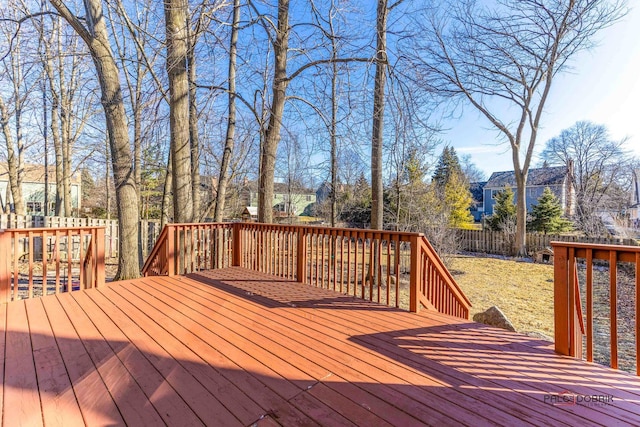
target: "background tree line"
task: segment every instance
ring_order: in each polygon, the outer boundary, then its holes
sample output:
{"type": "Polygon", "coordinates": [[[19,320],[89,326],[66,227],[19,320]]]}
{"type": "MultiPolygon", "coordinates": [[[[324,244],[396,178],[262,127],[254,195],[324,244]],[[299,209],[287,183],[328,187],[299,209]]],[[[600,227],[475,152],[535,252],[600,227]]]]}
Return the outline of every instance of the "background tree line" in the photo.
{"type": "MultiPolygon", "coordinates": [[[[213,216],[217,221],[226,216],[229,200],[246,179],[258,181],[260,221],[271,222],[274,181],[295,181],[310,187],[324,181],[331,183],[329,219],[333,224],[339,217],[337,206],[345,182],[355,189],[370,191],[370,226],[381,229],[387,217],[397,228],[428,217],[411,205],[420,199],[428,207],[445,201],[448,222],[467,221],[454,215],[461,201],[454,175],[445,182],[424,180],[438,142],[439,119],[463,102],[477,109],[506,137],[512,149],[519,193],[524,189],[544,106],[554,78],[576,52],[589,48],[597,31],[616,21],[624,12],[624,1],[504,1],[497,4],[468,1],[433,6],[400,0],[371,2],[263,0],[206,1],[164,0],[162,8],[150,0],[136,1],[7,0],[0,14],[1,29],[0,120],[15,212],[25,211],[19,188],[26,160],[55,166],[55,214],[70,215],[69,178],[85,168],[105,193],[106,213],[115,207],[121,225],[120,278],[136,277],[141,261],[136,240],[139,215],[159,215],[163,221],[190,222],[213,216]],[[497,99],[516,104],[517,120],[491,112],[491,101],[497,99]]],[[[518,206],[518,234],[524,230],[518,206]]],[[[521,249],[526,250],[526,242],[519,236],[521,249]]]]}

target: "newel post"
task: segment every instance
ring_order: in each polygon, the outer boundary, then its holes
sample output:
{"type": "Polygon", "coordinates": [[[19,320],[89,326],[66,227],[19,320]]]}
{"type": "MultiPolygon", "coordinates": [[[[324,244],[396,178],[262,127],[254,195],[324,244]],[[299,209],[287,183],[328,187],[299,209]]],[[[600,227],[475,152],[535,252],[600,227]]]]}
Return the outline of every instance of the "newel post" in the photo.
{"type": "Polygon", "coordinates": [[[410,311],[417,313],[420,308],[418,294],[420,274],[420,236],[418,233],[410,236],[410,244],[411,248],[410,257],[410,306],[410,311]]]}
{"type": "Polygon", "coordinates": [[[572,330],[573,317],[570,312],[572,306],[570,302],[569,270],[568,265],[568,247],[564,246],[557,246],[552,243],[554,251],[554,318],[555,340],[555,351],[560,354],[565,355],[571,355],[574,344],[572,330]]]}
{"type": "Polygon", "coordinates": [[[232,266],[241,267],[242,251],[241,229],[242,223],[233,223],[232,226],[232,266]]]}
{"type": "Polygon", "coordinates": [[[0,303],[5,303],[9,301],[10,297],[11,275],[10,269],[11,251],[11,233],[4,231],[0,231],[0,303]]]}
{"type": "Polygon", "coordinates": [[[306,228],[302,227],[298,227],[297,235],[297,239],[296,276],[297,281],[301,283],[305,283],[307,275],[306,266],[307,268],[307,239],[306,228]]]}
{"type": "Polygon", "coordinates": [[[97,287],[105,284],[105,227],[94,228],[95,238],[95,264],[96,271],[95,282],[91,285],[97,287]]]}

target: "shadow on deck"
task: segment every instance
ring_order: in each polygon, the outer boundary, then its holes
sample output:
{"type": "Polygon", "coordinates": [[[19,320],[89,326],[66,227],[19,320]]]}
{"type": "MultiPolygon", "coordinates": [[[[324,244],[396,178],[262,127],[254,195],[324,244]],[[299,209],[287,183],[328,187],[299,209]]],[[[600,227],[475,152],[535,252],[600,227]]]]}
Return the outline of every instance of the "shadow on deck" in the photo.
{"type": "Polygon", "coordinates": [[[236,267],[173,277],[154,277],[114,283],[100,288],[0,305],[0,343],[3,354],[3,424],[58,425],[403,425],[599,425],[636,424],[640,418],[640,380],[628,374],[555,354],[550,343],[433,312],[412,313],[236,267]]]}

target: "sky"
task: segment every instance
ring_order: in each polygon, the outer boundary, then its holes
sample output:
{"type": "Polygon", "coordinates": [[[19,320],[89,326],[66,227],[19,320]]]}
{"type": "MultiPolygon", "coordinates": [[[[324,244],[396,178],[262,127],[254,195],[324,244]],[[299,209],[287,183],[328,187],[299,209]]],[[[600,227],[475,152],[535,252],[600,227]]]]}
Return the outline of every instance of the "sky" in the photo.
{"type": "MultiPolygon", "coordinates": [[[[625,147],[635,156],[640,157],[640,4],[635,7],[620,21],[596,35],[598,46],[589,51],[581,52],[572,63],[572,70],[557,76],[546,105],[536,146],[537,154],[541,151],[546,141],[581,120],[587,120],[607,126],[613,139],[629,138],[625,147]]],[[[501,143],[497,133],[486,119],[480,116],[470,107],[466,107],[461,117],[443,124],[448,129],[442,136],[444,141],[455,148],[459,156],[470,154],[474,163],[490,177],[491,172],[513,170],[510,146],[506,143],[501,143]]]]}

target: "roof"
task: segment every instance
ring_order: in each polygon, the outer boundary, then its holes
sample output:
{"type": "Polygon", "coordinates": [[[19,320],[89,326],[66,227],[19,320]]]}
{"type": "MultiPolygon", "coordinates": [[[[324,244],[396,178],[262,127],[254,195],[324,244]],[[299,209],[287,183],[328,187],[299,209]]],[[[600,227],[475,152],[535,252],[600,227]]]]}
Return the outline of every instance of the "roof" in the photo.
{"type": "MultiPolygon", "coordinates": [[[[547,167],[531,169],[529,171],[527,183],[528,186],[542,186],[559,185],[563,183],[567,173],[567,168],[564,166],[559,166],[555,167],[547,167]]],[[[514,171],[504,171],[500,172],[494,172],[484,186],[486,188],[504,188],[505,186],[512,187],[516,186],[515,174],[514,171]]]]}
{"type": "Polygon", "coordinates": [[[252,216],[257,216],[258,214],[258,208],[253,206],[249,206],[245,207],[244,213],[248,213],[249,214],[252,216]]]}
{"type": "MultiPolygon", "coordinates": [[[[23,164],[23,183],[44,183],[45,169],[43,165],[35,164],[27,164],[23,164]]],[[[0,162],[0,181],[8,181],[8,167],[6,162],[0,162]]],[[[48,176],[51,184],[55,184],[55,166],[48,166],[48,176]]],[[[71,175],[71,184],[79,184],[81,181],[79,172],[71,175]]]]}

